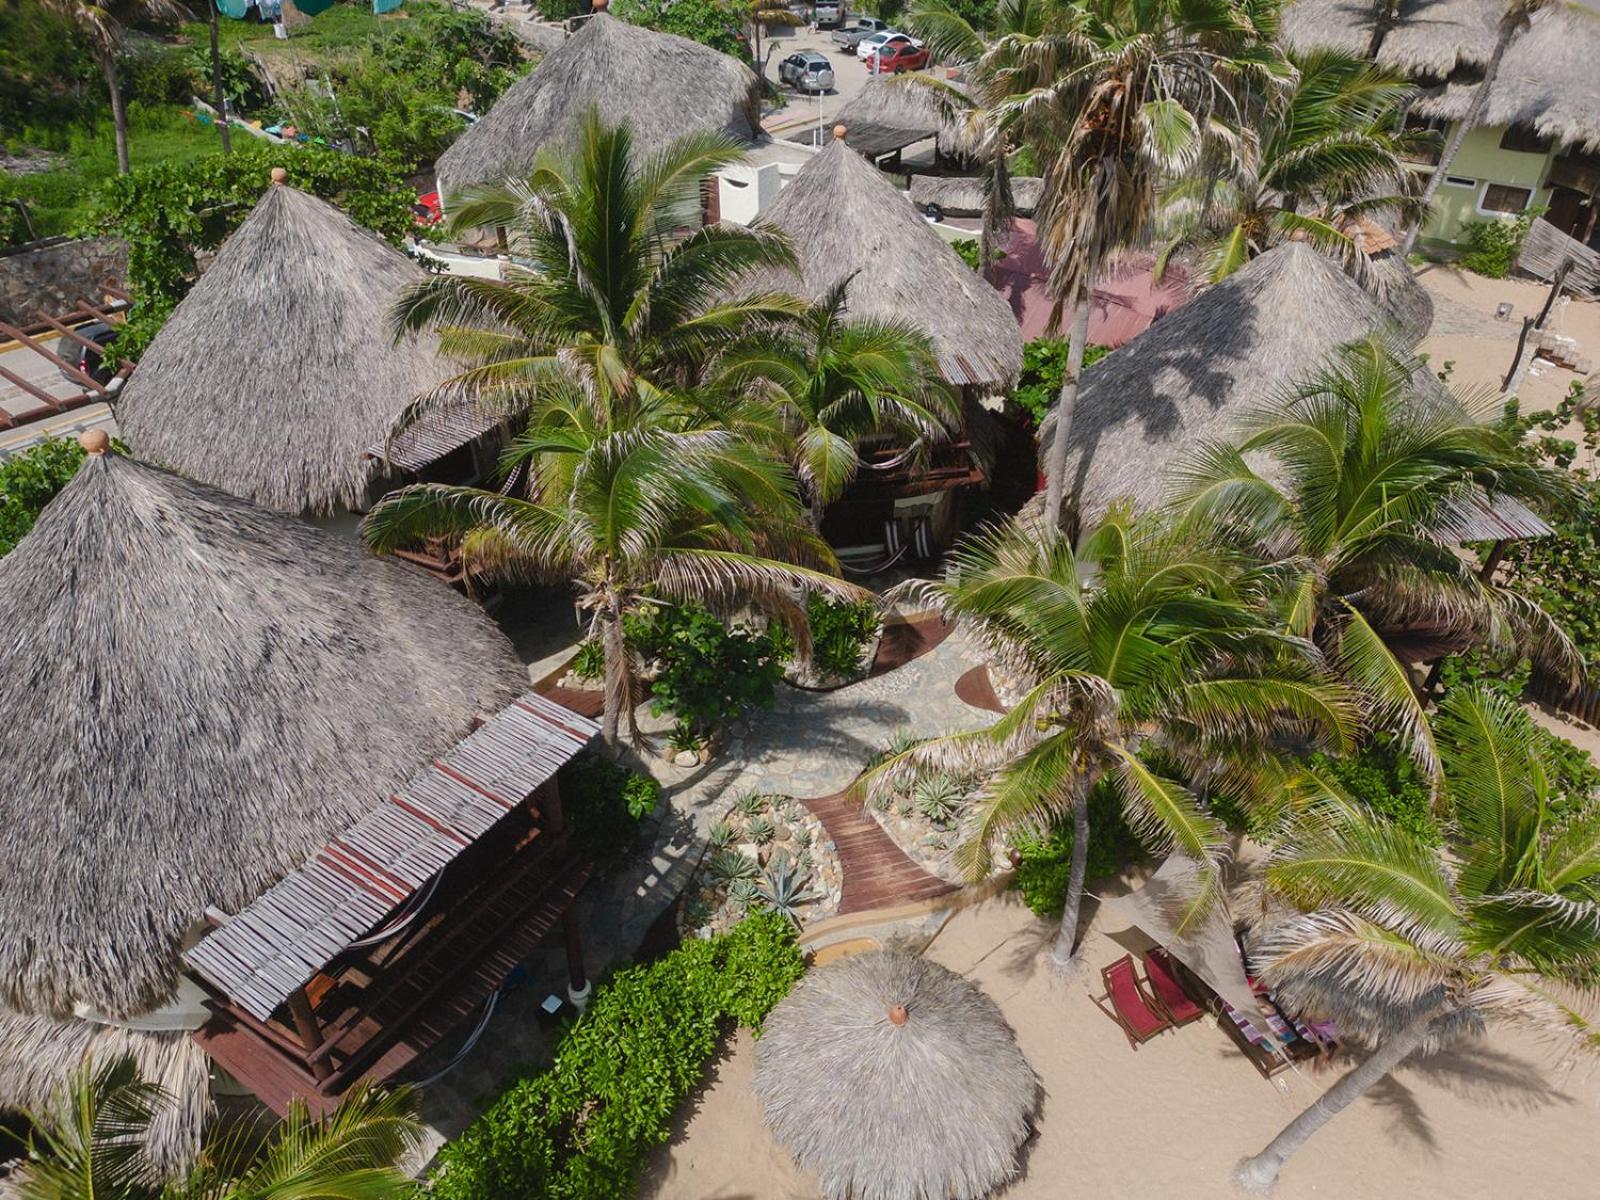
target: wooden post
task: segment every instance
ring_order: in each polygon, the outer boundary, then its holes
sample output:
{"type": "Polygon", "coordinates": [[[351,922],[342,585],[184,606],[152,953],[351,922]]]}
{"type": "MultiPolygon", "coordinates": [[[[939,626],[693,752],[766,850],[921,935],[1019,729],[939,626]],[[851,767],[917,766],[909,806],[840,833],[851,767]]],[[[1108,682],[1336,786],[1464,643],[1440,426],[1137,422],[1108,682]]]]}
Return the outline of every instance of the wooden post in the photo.
{"type": "MultiPolygon", "coordinates": [[[[304,987],[303,985],[289,994],[287,1004],[298,1036],[309,1058],[322,1044],[323,1034],[304,987]]],[[[314,1077],[319,1080],[326,1079],[333,1071],[326,1058],[319,1058],[309,1062],[310,1069],[314,1077]]]]}
{"type": "Polygon", "coordinates": [[[1479,573],[1479,579],[1484,582],[1489,582],[1503,559],[1510,543],[1509,539],[1501,538],[1494,542],[1479,573]]]}
{"type": "Polygon", "coordinates": [[[1534,318],[1525,316],[1513,360],[1499,390],[1502,395],[1510,391],[1519,374],[1519,369],[1524,351],[1530,332],[1534,325],[1534,318]]]}
{"type": "Polygon", "coordinates": [[[558,777],[552,776],[539,790],[539,809],[541,817],[541,823],[552,837],[561,834],[565,828],[564,811],[560,795],[558,777]]]}

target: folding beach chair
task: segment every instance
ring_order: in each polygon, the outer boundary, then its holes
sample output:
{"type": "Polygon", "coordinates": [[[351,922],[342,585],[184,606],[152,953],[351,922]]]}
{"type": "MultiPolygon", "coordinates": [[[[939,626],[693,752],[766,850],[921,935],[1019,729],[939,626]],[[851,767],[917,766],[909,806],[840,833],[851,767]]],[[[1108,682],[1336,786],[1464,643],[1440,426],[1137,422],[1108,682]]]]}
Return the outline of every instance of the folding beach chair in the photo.
{"type": "Polygon", "coordinates": [[[1093,1000],[1096,1006],[1119,1026],[1127,1037],[1131,1048],[1135,1049],[1164,1030],[1172,1027],[1172,1023],[1144,991],[1140,984],[1133,958],[1131,953],[1104,968],[1101,972],[1106,994],[1093,1000]]]}
{"type": "Polygon", "coordinates": [[[1199,1019],[1205,1015],[1206,1010],[1189,996],[1178,979],[1165,949],[1157,948],[1147,953],[1145,961],[1146,977],[1150,992],[1160,1009],[1176,1027],[1199,1019]]]}

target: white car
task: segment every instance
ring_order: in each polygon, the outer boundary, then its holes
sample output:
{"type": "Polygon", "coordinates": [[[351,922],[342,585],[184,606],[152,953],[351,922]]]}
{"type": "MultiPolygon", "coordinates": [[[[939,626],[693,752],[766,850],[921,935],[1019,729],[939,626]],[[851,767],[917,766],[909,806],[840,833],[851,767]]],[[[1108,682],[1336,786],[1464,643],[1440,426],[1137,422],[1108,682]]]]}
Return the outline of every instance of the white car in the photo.
{"type": "Polygon", "coordinates": [[[858,60],[865,61],[883,45],[893,42],[908,43],[919,48],[923,45],[921,41],[899,31],[884,31],[863,39],[857,44],[855,52],[858,60]]]}

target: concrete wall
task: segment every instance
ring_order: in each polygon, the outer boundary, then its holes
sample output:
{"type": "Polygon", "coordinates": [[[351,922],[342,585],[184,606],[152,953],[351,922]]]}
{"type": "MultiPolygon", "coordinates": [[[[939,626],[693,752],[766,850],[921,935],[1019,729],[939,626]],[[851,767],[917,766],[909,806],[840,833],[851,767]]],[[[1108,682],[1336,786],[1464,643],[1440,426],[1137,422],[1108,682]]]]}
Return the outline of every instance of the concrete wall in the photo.
{"type": "Polygon", "coordinates": [[[98,305],[106,285],[121,287],[126,280],[126,245],[117,239],[102,238],[79,240],[49,239],[0,254],[0,320],[19,326],[38,322],[42,313],[57,315],[77,308],[80,297],[98,305]]]}
{"type": "Polygon", "coordinates": [[[1423,241],[1441,244],[1460,244],[1465,242],[1464,226],[1473,221],[1489,219],[1493,214],[1481,211],[1484,190],[1492,183],[1532,188],[1532,207],[1548,204],[1550,189],[1544,185],[1557,149],[1539,153],[1508,151],[1499,146],[1505,127],[1477,128],[1468,133],[1435,198],[1435,212],[1423,232],[1423,241]],[[1454,185],[1449,179],[1471,180],[1471,186],[1454,185]]]}

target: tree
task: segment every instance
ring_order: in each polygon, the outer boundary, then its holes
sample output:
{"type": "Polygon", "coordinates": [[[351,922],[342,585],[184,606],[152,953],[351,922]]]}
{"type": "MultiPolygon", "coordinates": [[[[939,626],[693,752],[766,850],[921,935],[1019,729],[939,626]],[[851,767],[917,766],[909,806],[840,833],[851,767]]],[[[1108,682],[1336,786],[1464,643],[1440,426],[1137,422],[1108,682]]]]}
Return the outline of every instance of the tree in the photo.
{"type": "Polygon", "coordinates": [[[71,1077],[57,1101],[46,1110],[29,1113],[28,1157],[7,1180],[17,1200],[306,1200],[402,1200],[414,1194],[415,1182],[396,1165],[417,1146],[420,1132],[407,1092],[384,1093],[357,1088],[327,1118],[311,1120],[303,1103],[295,1101],[286,1119],[265,1133],[257,1125],[240,1125],[231,1135],[209,1140],[192,1168],[178,1175],[163,1169],[150,1155],[146,1140],[161,1109],[173,1101],[160,1088],[141,1079],[134,1060],[127,1056],[84,1066],[71,1077]]]}
{"type": "Polygon", "coordinates": [[[1002,129],[1013,124],[1040,157],[1044,177],[1036,221],[1057,321],[1071,312],[1071,352],[1053,420],[1046,470],[1045,521],[1058,526],[1065,493],[1067,447],[1081,373],[1094,282],[1118,251],[1144,243],[1152,230],[1157,182],[1192,167],[1203,145],[1203,134],[1232,112],[1231,88],[1284,76],[1287,69],[1272,42],[1274,10],[1228,0],[1087,0],[1057,9],[1043,33],[1020,50],[1017,67],[1001,74],[1007,94],[989,103],[991,117],[1002,129]]]}
{"type": "Polygon", "coordinates": [[[1411,138],[1396,132],[1401,111],[1414,89],[1402,79],[1343,51],[1320,50],[1288,56],[1298,78],[1283,101],[1265,106],[1248,139],[1231,141],[1231,169],[1190,174],[1171,183],[1161,194],[1164,249],[1160,260],[1180,245],[1198,245],[1208,280],[1218,282],[1289,236],[1303,238],[1327,254],[1345,257],[1356,248],[1346,226],[1352,218],[1380,209],[1411,210],[1417,202],[1410,189],[1412,174],[1402,155],[1411,138]]]}
{"type": "Polygon", "coordinates": [[[746,395],[776,404],[787,456],[804,489],[813,528],[820,529],[824,506],[842,495],[862,467],[858,442],[869,435],[888,435],[909,443],[907,454],[913,457],[960,428],[961,413],[958,395],[942,378],[932,346],[926,335],[899,321],[851,319],[846,298],[854,273],[838,283],[788,329],[730,351],[717,364],[711,384],[712,394],[746,395]]]}
{"type": "Polygon", "coordinates": [[[934,739],[893,756],[864,778],[868,792],[903,785],[922,771],[978,774],[985,780],[956,860],[973,879],[987,874],[994,840],[1005,831],[1041,833],[1066,816],[1073,821],[1072,859],[1063,922],[1051,955],[1055,966],[1072,966],[1089,840],[1088,795],[1099,781],[1109,780],[1135,833],[1154,853],[1181,853],[1203,865],[1204,888],[1194,898],[1196,916],[1217,897],[1216,862],[1226,834],[1201,797],[1225,795],[1247,806],[1274,794],[1286,768],[1276,751],[1290,731],[1336,750],[1350,745],[1355,712],[1343,689],[1322,679],[1300,645],[1271,631],[1234,583],[1233,565],[1167,533],[1156,523],[1113,514],[1076,549],[1062,531],[1010,523],[971,538],[957,550],[952,581],[920,585],[917,593],[964,622],[1029,689],[1010,712],[988,729],[934,739]]]}
{"type": "Polygon", "coordinates": [[[1346,1032],[1373,1042],[1373,1052],[1286,1127],[1262,1152],[1241,1162],[1235,1178],[1262,1193],[1272,1186],[1286,1160],[1320,1128],[1412,1054],[1503,1025],[1525,1026],[1576,1049],[1600,1053],[1600,1032],[1580,1014],[1579,1001],[1600,998],[1594,983],[1600,956],[1600,811],[1592,806],[1559,828],[1550,818],[1548,782],[1531,718],[1510,698],[1488,691],[1457,689],[1440,706],[1438,733],[1451,809],[1450,844],[1444,851],[1354,804],[1331,786],[1299,816],[1266,867],[1266,891],[1276,902],[1252,942],[1252,962],[1291,1010],[1336,1021],[1346,1032]]]}
{"type": "Polygon", "coordinates": [[[70,19],[84,35],[107,87],[113,118],[115,143],[119,175],[129,172],[128,118],[121,90],[117,59],[122,50],[125,27],[130,21],[139,18],[175,22],[183,20],[187,13],[173,0],[42,0],[46,7],[70,19]]]}
{"type": "Polygon", "coordinates": [[[1417,363],[1372,340],[1340,348],[1319,371],[1243,423],[1238,444],[1204,444],[1175,474],[1174,509],[1194,526],[1258,557],[1284,631],[1311,640],[1363,698],[1373,723],[1396,734],[1419,766],[1437,779],[1440,768],[1431,730],[1406,662],[1473,642],[1500,653],[1530,656],[1542,670],[1571,672],[1575,660],[1569,639],[1534,601],[1484,578],[1452,550],[1447,532],[1456,506],[1501,493],[1544,505],[1566,494],[1569,485],[1562,473],[1530,462],[1502,429],[1481,419],[1487,415],[1439,393],[1417,363]],[[1250,462],[1266,460],[1259,473],[1250,462]]]}
{"type": "Polygon", "coordinates": [[[1421,195],[1415,216],[1408,227],[1399,252],[1408,256],[1414,247],[1422,223],[1437,192],[1448,174],[1467,135],[1481,122],[1507,50],[1518,35],[1529,27],[1532,16],[1546,5],[1549,0],[1507,0],[1498,25],[1496,41],[1464,115],[1454,128],[1421,195]]]}

